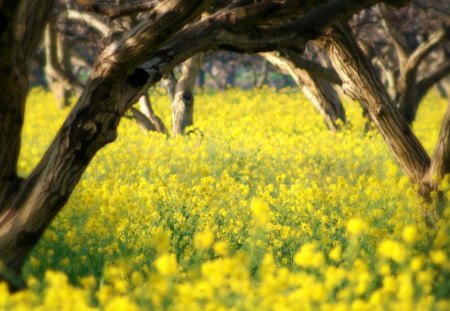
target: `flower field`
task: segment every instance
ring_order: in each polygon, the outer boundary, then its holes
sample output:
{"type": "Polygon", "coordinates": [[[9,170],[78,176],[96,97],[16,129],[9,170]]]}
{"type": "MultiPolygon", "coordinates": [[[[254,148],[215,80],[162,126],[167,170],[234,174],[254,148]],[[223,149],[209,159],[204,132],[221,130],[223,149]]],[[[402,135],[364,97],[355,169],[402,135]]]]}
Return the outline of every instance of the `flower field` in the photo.
{"type": "MultiPolygon", "coordinates": [[[[196,98],[195,126],[188,137],[167,138],[163,135],[142,132],[132,118],[123,118],[117,141],[100,150],[81,180],[68,203],[52,224],[26,265],[25,276],[29,289],[9,295],[4,284],[0,285],[0,309],[11,310],[375,310],[450,310],[450,207],[446,210],[437,230],[426,229],[419,211],[420,201],[414,189],[395,163],[381,137],[376,131],[366,134],[359,106],[351,101],[344,104],[351,124],[339,133],[331,133],[310,103],[295,89],[276,90],[265,89],[256,91],[231,90],[223,93],[201,93],[196,98]]],[[[40,158],[69,111],[57,109],[51,94],[35,88],[29,95],[19,171],[25,176],[40,158]]],[[[431,93],[422,105],[414,130],[431,154],[447,102],[431,93]]],[[[157,115],[170,125],[170,103],[161,90],[151,95],[157,115]]],[[[443,192],[450,198],[450,185],[446,181],[443,192]]]]}

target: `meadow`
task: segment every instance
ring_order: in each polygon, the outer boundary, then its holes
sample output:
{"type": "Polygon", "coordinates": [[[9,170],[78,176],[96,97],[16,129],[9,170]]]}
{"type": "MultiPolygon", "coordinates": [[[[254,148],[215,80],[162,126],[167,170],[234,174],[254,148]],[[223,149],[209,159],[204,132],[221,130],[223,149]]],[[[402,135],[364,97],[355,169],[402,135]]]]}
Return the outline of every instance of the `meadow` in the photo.
{"type": "MultiPolygon", "coordinates": [[[[426,229],[419,211],[420,201],[415,190],[396,164],[381,137],[376,131],[364,133],[364,121],[358,103],[346,102],[345,107],[351,124],[337,134],[328,131],[319,115],[301,93],[294,89],[273,90],[265,89],[254,91],[231,90],[221,93],[202,92],[196,96],[195,124],[189,136],[170,138],[154,133],[144,133],[130,117],[121,122],[118,139],[98,153],[68,202],[28,260],[24,274],[29,289],[9,295],[4,284],[0,285],[0,309],[9,310],[352,310],[450,310],[450,208],[446,209],[437,230],[426,229]]],[[[69,111],[56,108],[52,95],[40,89],[32,89],[28,102],[20,163],[21,175],[27,175],[40,158],[69,111]]],[[[433,93],[422,104],[414,129],[430,153],[436,141],[447,102],[433,93]]],[[[170,105],[166,95],[159,90],[151,94],[156,113],[170,125],[170,105]]],[[[444,182],[444,193],[450,197],[450,182],[444,182]]]]}

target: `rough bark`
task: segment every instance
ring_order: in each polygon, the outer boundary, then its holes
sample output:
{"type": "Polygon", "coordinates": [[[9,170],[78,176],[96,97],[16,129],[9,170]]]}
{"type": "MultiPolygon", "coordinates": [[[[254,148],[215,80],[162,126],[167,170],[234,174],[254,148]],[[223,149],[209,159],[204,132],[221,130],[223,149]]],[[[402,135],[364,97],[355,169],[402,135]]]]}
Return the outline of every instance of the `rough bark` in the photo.
{"type": "Polygon", "coordinates": [[[172,105],[172,135],[175,136],[184,134],[186,128],[193,125],[194,100],[194,96],[193,92],[203,60],[203,53],[195,56],[183,63],[181,71],[181,75],[175,87],[172,105]]]}
{"type": "MultiPolygon", "coordinates": [[[[14,193],[20,189],[22,183],[17,174],[17,164],[21,142],[21,131],[23,123],[26,96],[28,92],[28,84],[29,74],[32,57],[37,48],[50,15],[54,4],[54,0],[38,1],[24,1],[4,2],[0,4],[0,10],[3,26],[0,35],[0,71],[2,75],[2,83],[0,83],[0,202],[0,219],[10,210],[6,208],[14,193]]],[[[7,277],[13,283],[16,278],[14,269],[9,271],[9,262],[4,261],[3,255],[0,260],[4,262],[4,268],[0,273],[0,280],[7,277]]],[[[3,221],[0,221],[0,230],[3,230],[3,221]]],[[[13,285],[21,286],[19,281],[13,285]]]]}
{"type": "Polygon", "coordinates": [[[337,94],[329,82],[311,75],[308,71],[296,67],[290,58],[284,57],[277,53],[262,53],[261,55],[275,66],[279,68],[286,73],[290,74],[298,86],[301,87],[305,95],[324,118],[325,122],[330,130],[337,131],[346,121],[345,111],[337,94]]]}
{"type": "MultiPolygon", "coordinates": [[[[87,85],[81,97],[40,162],[30,175],[10,198],[0,214],[0,259],[11,274],[19,275],[26,257],[59,211],[64,205],[90,161],[99,149],[116,138],[116,131],[120,118],[138,98],[147,82],[151,80],[155,83],[160,77],[160,73],[154,69],[151,77],[144,69],[135,69],[136,64],[142,62],[141,58],[147,51],[149,46],[157,49],[161,36],[169,36],[186,22],[196,16],[204,4],[197,1],[185,1],[172,1],[161,3],[157,15],[156,21],[141,24],[130,36],[123,38],[121,44],[114,44],[103,52],[96,63],[87,85]],[[137,35],[141,40],[135,40],[137,35]]],[[[28,5],[36,11],[41,11],[42,2],[35,6],[31,0],[28,5]]],[[[46,7],[45,14],[49,11],[51,7],[46,7]]],[[[48,16],[44,16],[43,21],[47,20],[48,16]]]]}
{"type": "Polygon", "coordinates": [[[431,226],[436,226],[440,211],[429,207],[433,200],[433,193],[438,193],[440,184],[445,174],[450,173],[450,108],[448,108],[442,124],[440,133],[433,157],[431,160],[423,147],[388,95],[380,80],[374,73],[372,66],[352,36],[348,28],[341,26],[332,28],[327,37],[323,39],[324,44],[336,69],[343,81],[343,89],[345,93],[362,104],[367,110],[391,151],[404,172],[419,189],[419,194],[423,197],[425,202],[422,208],[426,222],[431,226]]]}
{"type": "Polygon", "coordinates": [[[398,162],[407,176],[411,179],[413,183],[419,184],[430,165],[430,159],[423,147],[390,98],[380,80],[375,74],[372,66],[350,32],[346,27],[342,26],[333,29],[326,38],[324,37],[323,42],[332,62],[343,82],[343,90],[345,94],[358,101],[366,108],[375,124],[398,162]]]}
{"type": "Polygon", "coordinates": [[[0,2],[2,16],[12,16],[6,24],[6,29],[0,29],[1,36],[0,65],[5,78],[0,90],[0,143],[0,183],[2,206],[0,214],[0,259],[7,270],[2,276],[14,274],[18,276],[29,253],[66,202],[83,173],[98,150],[115,139],[120,119],[146,89],[172,70],[177,65],[192,56],[212,48],[233,48],[240,51],[259,52],[289,46],[293,37],[304,42],[319,35],[322,29],[334,22],[376,2],[377,1],[337,0],[319,8],[294,23],[287,25],[287,33],[279,37],[273,37],[274,30],[279,32],[280,28],[261,29],[260,36],[255,37],[248,29],[271,15],[282,12],[285,8],[281,2],[257,2],[223,11],[185,28],[187,24],[198,18],[201,12],[209,5],[209,1],[189,0],[170,0],[158,2],[149,19],[144,21],[106,48],[98,58],[81,96],[38,165],[27,178],[10,192],[12,181],[17,182],[17,160],[20,143],[20,131],[23,120],[24,103],[27,86],[29,61],[39,42],[53,5],[53,0],[21,0],[17,6],[14,1],[0,2]],[[12,8],[10,13],[5,10],[8,4],[12,8]],[[9,21],[14,21],[11,27],[9,21]]]}

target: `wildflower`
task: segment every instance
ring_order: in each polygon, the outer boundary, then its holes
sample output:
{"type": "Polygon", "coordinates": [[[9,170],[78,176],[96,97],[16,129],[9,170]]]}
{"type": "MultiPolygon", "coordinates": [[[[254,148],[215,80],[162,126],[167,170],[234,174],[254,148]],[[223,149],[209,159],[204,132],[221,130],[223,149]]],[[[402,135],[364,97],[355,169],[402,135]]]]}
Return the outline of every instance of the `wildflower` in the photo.
{"type": "Polygon", "coordinates": [[[229,246],[227,242],[225,241],[219,241],[214,244],[213,249],[216,255],[221,256],[227,256],[229,253],[229,246]]]}
{"type": "Polygon", "coordinates": [[[317,252],[316,249],[315,245],[311,243],[305,243],[301,248],[295,255],[294,258],[294,262],[298,265],[302,267],[312,267],[317,268],[323,265],[324,261],[324,257],[322,253],[321,252],[317,252]]]}
{"type": "Polygon", "coordinates": [[[437,265],[442,265],[446,263],[447,261],[447,257],[446,253],[442,250],[436,250],[430,252],[430,256],[433,263],[437,265]]]}
{"type": "Polygon", "coordinates": [[[194,237],[194,244],[196,249],[201,250],[206,250],[210,249],[214,241],[214,234],[209,230],[204,230],[206,231],[198,232],[194,237]]]}
{"type": "Polygon", "coordinates": [[[410,225],[406,227],[405,227],[402,233],[403,240],[408,243],[412,243],[416,242],[418,238],[418,234],[417,229],[415,226],[410,225]]]}
{"type": "Polygon", "coordinates": [[[406,260],[407,256],[407,253],[405,249],[400,243],[390,240],[384,240],[386,241],[382,241],[378,247],[378,253],[379,253],[381,257],[391,259],[398,263],[402,263],[406,260]]]}
{"type": "Polygon", "coordinates": [[[252,200],[251,205],[250,207],[254,218],[257,225],[261,227],[262,227],[268,224],[271,220],[270,209],[267,203],[261,199],[260,198],[256,198],[252,200]]]}
{"type": "Polygon", "coordinates": [[[364,232],[365,228],[365,224],[363,220],[357,218],[354,218],[350,219],[347,225],[347,232],[353,236],[357,236],[362,234],[364,232]]]}
{"type": "Polygon", "coordinates": [[[165,253],[160,256],[155,260],[154,265],[159,273],[166,276],[172,276],[178,273],[178,267],[176,259],[174,254],[165,253]]]}

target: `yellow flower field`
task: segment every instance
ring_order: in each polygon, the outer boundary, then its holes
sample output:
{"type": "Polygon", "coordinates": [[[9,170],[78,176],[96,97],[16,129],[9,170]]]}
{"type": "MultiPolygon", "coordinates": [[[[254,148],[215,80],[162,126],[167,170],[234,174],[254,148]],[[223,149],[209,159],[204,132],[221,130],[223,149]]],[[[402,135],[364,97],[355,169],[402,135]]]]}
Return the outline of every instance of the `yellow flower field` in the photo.
{"type": "MultiPolygon", "coordinates": [[[[117,141],[98,152],[66,206],[53,223],[27,263],[24,274],[30,289],[9,295],[5,285],[0,285],[0,309],[13,310],[363,310],[450,310],[450,208],[446,210],[437,230],[428,230],[422,221],[419,209],[420,201],[414,189],[395,163],[381,137],[376,132],[365,134],[361,110],[355,102],[344,103],[351,125],[337,135],[328,131],[318,113],[296,89],[275,90],[266,89],[255,91],[232,90],[222,93],[201,93],[196,98],[195,126],[188,137],[167,138],[163,135],[142,132],[130,117],[122,120],[117,141]]],[[[69,111],[57,109],[51,94],[34,88],[28,100],[20,168],[22,175],[28,174],[40,158],[69,111]]],[[[424,101],[415,124],[415,131],[430,153],[437,137],[446,102],[433,93],[424,101]]],[[[151,95],[157,113],[170,125],[170,104],[161,90],[151,95]]],[[[444,192],[450,197],[450,185],[446,181],[444,192]]]]}

